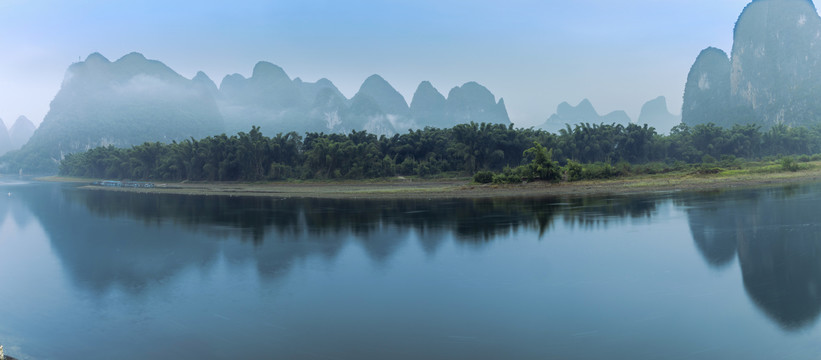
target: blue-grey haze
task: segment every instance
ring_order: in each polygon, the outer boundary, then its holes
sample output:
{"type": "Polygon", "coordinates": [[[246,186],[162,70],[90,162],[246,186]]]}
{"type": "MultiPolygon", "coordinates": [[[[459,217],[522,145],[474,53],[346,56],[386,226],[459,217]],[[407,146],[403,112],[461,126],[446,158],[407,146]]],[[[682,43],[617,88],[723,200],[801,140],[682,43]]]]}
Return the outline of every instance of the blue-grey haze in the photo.
{"type": "Polygon", "coordinates": [[[325,0],[291,1],[162,1],[116,2],[97,0],[60,1],[52,0],[4,0],[0,4],[0,116],[8,125],[21,114],[40,124],[69,64],[96,51],[115,59],[134,50],[160,60],[190,79],[201,69],[215,80],[236,72],[248,76],[256,61],[267,60],[288,69],[290,75],[310,82],[323,78],[333,79],[345,96],[352,97],[364,79],[376,72],[389,81],[409,102],[418,83],[427,80],[439,89],[449,89],[469,81],[478,81],[505,99],[512,121],[519,126],[541,125],[562,101],[576,104],[588,97],[602,114],[624,109],[635,120],[643,103],[660,95],[667,97],[672,113],[679,114],[684,83],[695,53],[710,45],[729,50],[732,44],[732,26],[747,0],[612,1],[608,0],[552,1],[517,0],[501,2],[456,0],[446,1],[419,0],[386,1],[368,0],[344,2],[325,0]]]}

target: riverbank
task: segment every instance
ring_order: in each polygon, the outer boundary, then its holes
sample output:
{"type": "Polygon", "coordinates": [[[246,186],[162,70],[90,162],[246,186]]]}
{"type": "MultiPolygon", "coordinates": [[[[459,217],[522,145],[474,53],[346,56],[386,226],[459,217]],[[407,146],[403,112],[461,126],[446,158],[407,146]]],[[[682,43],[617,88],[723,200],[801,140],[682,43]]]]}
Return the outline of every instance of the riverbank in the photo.
{"type": "MultiPolygon", "coordinates": [[[[821,162],[803,164],[800,172],[780,171],[771,165],[746,169],[726,170],[713,174],[699,174],[695,172],[678,172],[663,174],[622,177],[615,179],[556,183],[542,182],[509,185],[477,184],[466,178],[429,180],[394,178],[375,181],[328,181],[249,183],[155,183],[155,188],[126,188],[85,185],[80,188],[96,191],[109,191],[214,196],[247,196],[289,198],[369,198],[376,199],[399,198],[489,198],[516,197],[569,196],[610,195],[673,191],[708,191],[760,186],[821,181],[821,162]]],[[[46,177],[37,180],[84,183],[90,183],[93,179],[82,179],[58,177],[46,177]]]]}

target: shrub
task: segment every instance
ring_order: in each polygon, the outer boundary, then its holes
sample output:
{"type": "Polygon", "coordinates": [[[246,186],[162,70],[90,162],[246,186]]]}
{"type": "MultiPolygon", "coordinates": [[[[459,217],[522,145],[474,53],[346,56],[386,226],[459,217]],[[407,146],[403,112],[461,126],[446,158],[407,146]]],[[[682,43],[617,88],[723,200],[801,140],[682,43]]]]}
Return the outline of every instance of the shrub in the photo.
{"type": "Polygon", "coordinates": [[[707,154],[702,157],[702,163],[707,164],[712,164],[716,162],[716,159],[712,156],[708,154],[707,154]]]}
{"type": "Polygon", "coordinates": [[[517,167],[515,170],[510,168],[506,166],[501,173],[493,175],[493,180],[491,181],[495,184],[508,184],[521,183],[523,180],[521,173],[524,169],[524,166],[517,167]]]}
{"type": "Polygon", "coordinates": [[[722,169],[718,167],[712,166],[705,164],[701,164],[703,165],[698,166],[695,172],[696,174],[705,175],[717,174],[721,172],[723,170],[722,169]]]}
{"type": "Polygon", "coordinates": [[[684,162],[679,160],[675,160],[672,165],[673,170],[678,171],[686,170],[690,168],[690,165],[684,162]]]}
{"type": "Polygon", "coordinates": [[[785,171],[795,172],[799,170],[799,165],[798,165],[793,157],[783,157],[780,162],[781,164],[782,170],[785,171]]]}
{"type": "Polygon", "coordinates": [[[606,163],[598,162],[599,163],[588,164],[584,167],[583,174],[583,178],[588,179],[608,179],[616,176],[618,174],[615,170],[610,164],[606,163]]]}
{"type": "Polygon", "coordinates": [[[739,166],[739,162],[737,158],[733,155],[729,154],[731,155],[723,155],[721,156],[720,165],[723,167],[737,167],[739,166]]]}
{"type": "Polygon", "coordinates": [[[564,168],[566,176],[567,181],[578,181],[583,179],[583,168],[581,164],[572,160],[568,160],[566,165],[564,168]]]}
{"type": "Polygon", "coordinates": [[[529,180],[542,180],[551,181],[558,180],[560,176],[560,170],[558,164],[554,161],[552,161],[553,154],[552,150],[548,150],[539,143],[534,141],[534,147],[524,150],[523,157],[532,159],[530,163],[526,165],[526,169],[521,167],[517,168],[522,175],[529,180]],[[526,171],[526,173],[522,173],[522,171],[526,171]]]}
{"type": "Polygon", "coordinates": [[[623,161],[619,161],[615,166],[615,171],[616,175],[622,176],[626,176],[631,174],[633,171],[633,167],[629,162],[623,161]]]}
{"type": "Polygon", "coordinates": [[[494,178],[494,173],[490,171],[480,171],[475,174],[473,178],[474,182],[482,184],[487,184],[493,182],[494,178]]]}

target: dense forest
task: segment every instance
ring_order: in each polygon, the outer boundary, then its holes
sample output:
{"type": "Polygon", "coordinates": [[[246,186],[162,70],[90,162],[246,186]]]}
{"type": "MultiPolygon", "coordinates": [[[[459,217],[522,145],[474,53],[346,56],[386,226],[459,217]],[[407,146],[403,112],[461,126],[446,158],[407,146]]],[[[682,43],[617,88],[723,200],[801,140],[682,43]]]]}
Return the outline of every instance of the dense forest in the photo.
{"type": "Polygon", "coordinates": [[[821,153],[821,126],[810,128],[777,125],[764,132],[758,125],[735,125],[731,128],[723,128],[710,123],[692,127],[682,124],[674,128],[669,135],[660,134],[648,126],[608,124],[567,126],[556,134],[534,129],[517,129],[510,125],[469,123],[446,129],[426,128],[392,136],[378,136],[362,131],[354,131],[348,134],[307,133],[303,136],[294,132],[267,137],[256,127],[232,136],[222,135],[165,144],[157,142],[127,148],[101,147],[84,152],[67,155],[60,165],[60,175],[95,178],[178,181],[252,181],[298,179],[360,179],[399,176],[432,176],[449,173],[471,176],[480,172],[498,172],[525,179],[558,179],[560,175],[575,179],[581,175],[581,164],[590,164],[609,169],[611,165],[660,163],[669,164],[713,162],[717,159],[756,159],[773,156],[821,153]]]}

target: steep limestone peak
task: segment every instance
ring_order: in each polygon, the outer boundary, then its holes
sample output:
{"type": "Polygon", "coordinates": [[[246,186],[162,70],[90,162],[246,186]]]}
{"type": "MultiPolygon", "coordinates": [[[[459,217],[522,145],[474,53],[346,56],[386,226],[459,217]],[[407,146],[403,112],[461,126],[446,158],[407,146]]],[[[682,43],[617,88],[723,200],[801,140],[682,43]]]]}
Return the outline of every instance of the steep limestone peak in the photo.
{"type": "Polygon", "coordinates": [[[192,80],[196,82],[207,83],[214,84],[213,80],[206,74],[202,71],[198,71],[192,80]]]}
{"type": "Polygon", "coordinates": [[[219,91],[216,84],[214,82],[208,75],[199,70],[192,80],[193,83],[209,92],[213,96],[217,96],[219,91]]]}
{"type": "Polygon", "coordinates": [[[447,100],[447,109],[448,115],[458,123],[474,122],[479,123],[483,122],[488,123],[509,124],[510,120],[507,113],[506,108],[500,107],[496,100],[494,95],[485,87],[475,82],[469,82],[459,87],[455,87],[449,92],[447,100]]]}
{"type": "Polygon", "coordinates": [[[728,55],[722,50],[712,47],[708,47],[700,52],[689,72],[685,86],[682,110],[682,121],[691,126],[699,124],[713,123],[724,126],[731,126],[728,112],[732,105],[730,99],[731,86],[730,81],[731,64],[728,55]]]}
{"type": "Polygon", "coordinates": [[[731,95],[734,105],[748,109],[757,115],[756,121],[765,127],[779,123],[808,126],[816,123],[821,113],[815,101],[821,94],[817,85],[821,79],[821,20],[813,3],[806,0],[757,0],[749,4],[740,15],[735,27],[731,60],[731,95]]]}
{"type": "Polygon", "coordinates": [[[329,79],[325,78],[321,78],[315,83],[318,85],[324,87],[334,87],[335,89],[335,85],[329,79]]]}
{"type": "Polygon", "coordinates": [[[411,116],[419,127],[434,127],[443,128],[452,126],[456,124],[448,120],[445,113],[447,101],[445,97],[428,81],[424,81],[419,84],[414,94],[410,107],[411,116]]]}
{"type": "Polygon", "coordinates": [[[87,63],[102,63],[107,64],[111,62],[104,56],[98,52],[94,52],[96,53],[93,53],[88,56],[87,57],[85,61],[87,63]]]}
{"type": "Polygon", "coordinates": [[[374,100],[381,110],[388,114],[402,115],[406,114],[409,110],[407,103],[402,95],[397,91],[384,79],[378,75],[372,75],[366,79],[360,88],[357,95],[361,94],[369,97],[374,100]]]}
{"type": "Polygon", "coordinates": [[[255,66],[253,70],[251,78],[257,80],[276,82],[285,81],[291,81],[285,71],[280,67],[269,62],[263,61],[259,61],[255,66]]]}
{"type": "Polygon", "coordinates": [[[363,83],[360,87],[359,92],[382,91],[394,90],[392,86],[383,78],[379,75],[375,74],[368,77],[363,83]]]}
{"type": "Polygon", "coordinates": [[[681,122],[681,117],[675,115],[670,113],[667,106],[667,102],[665,96],[661,96],[649,101],[642,106],[638,121],[638,125],[646,124],[655,128],[661,133],[667,132],[677,125],[681,122]]]}
{"type": "Polygon", "coordinates": [[[31,137],[36,129],[35,125],[27,118],[24,116],[19,116],[15,122],[9,130],[9,137],[11,141],[12,149],[19,149],[28,142],[31,137]]]}
{"type": "Polygon", "coordinates": [[[475,82],[468,82],[459,87],[455,87],[448,93],[448,100],[455,101],[461,101],[469,98],[471,102],[491,103],[496,104],[495,96],[485,87],[475,82]]]}
{"type": "Polygon", "coordinates": [[[557,108],[556,114],[561,117],[566,117],[574,119],[590,119],[599,117],[599,115],[592,104],[589,99],[585,98],[575,107],[566,102],[562,102],[557,108]]]}
{"type": "Polygon", "coordinates": [[[138,52],[132,52],[116,60],[119,62],[141,61],[147,61],[146,57],[142,54],[138,52]]]}
{"type": "Polygon", "coordinates": [[[410,107],[412,112],[416,110],[433,107],[444,107],[446,100],[444,96],[428,81],[424,81],[420,83],[415,92],[410,107]]]}
{"type": "MultiPolygon", "coordinates": [[[[643,105],[641,110],[641,114],[660,113],[669,113],[667,105],[667,100],[663,95],[649,101],[643,105]]],[[[639,118],[641,119],[641,115],[639,118]]]]}

